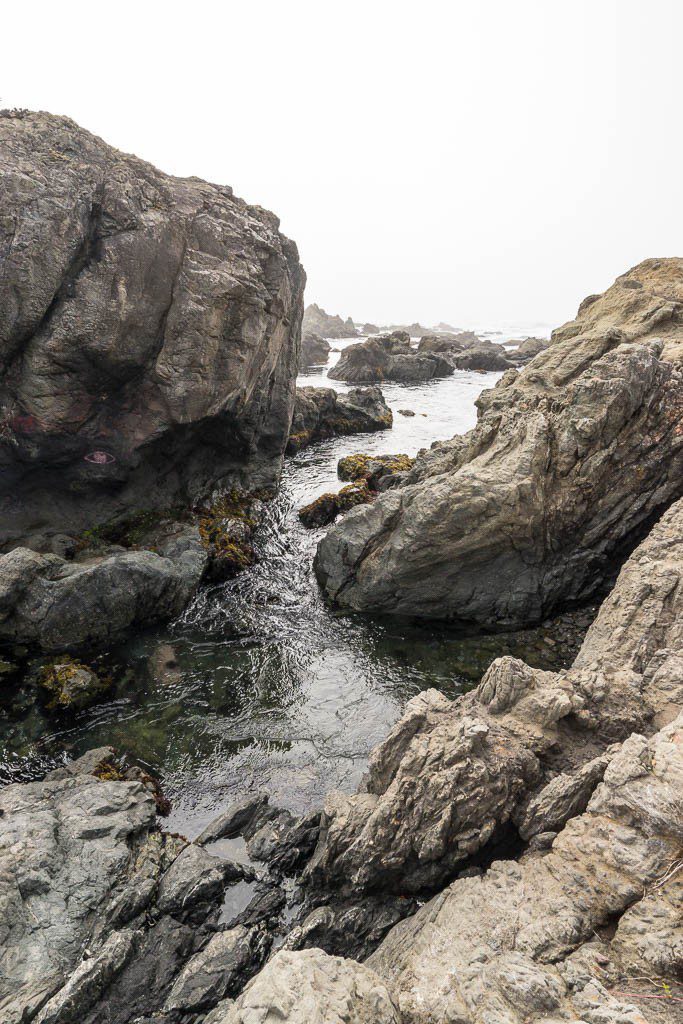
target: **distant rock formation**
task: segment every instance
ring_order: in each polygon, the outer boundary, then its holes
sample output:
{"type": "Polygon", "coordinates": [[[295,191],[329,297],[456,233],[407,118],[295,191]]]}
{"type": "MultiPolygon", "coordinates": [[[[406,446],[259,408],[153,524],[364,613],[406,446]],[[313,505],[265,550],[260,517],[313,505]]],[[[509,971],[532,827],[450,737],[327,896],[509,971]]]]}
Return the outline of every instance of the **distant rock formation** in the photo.
{"type": "Polygon", "coordinates": [[[30,534],[72,533],[135,508],[162,508],[175,502],[188,503],[224,486],[262,487],[277,482],[292,415],[305,278],[295,245],[279,233],[277,217],[234,196],[230,187],[168,176],[135,157],[121,153],[67,119],[46,114],[5,112],[0,119],[0,252],[4,253],[0,291],[0,551],[30,534]]]}
{"type": "Polygon", "coordinates": [[[354,388],[344,394],[331,388],[302,387],[297,389],[295,408],[287,450],[288,454],[296,453],[314,442],[340,436],[386,429],[392,426],[393,416],[378,387],[354,388]]]}
{"type": "Polygon", "coordinates": [[[299,365],[302,370],[313,366],[326,364],[332,346],[325,339],[315,334],[307,334],[302,338],[300,361],[299,365]]]}
{"type": "Polygon", "coordinates": [[[605,294],[585,305],[576,320],[554,332],[551,344],[520,371],[508,369],[495,387],[478,398],[479,420],[473,432],[439,444],[417,461],[403,485],[382,495],[369,507],[355,510],[338,523],[320,543],[316,559],[317,575],[330,598],[351,609],[480,623],[498,629],[537,623],[563,604],[587,599],[608,579],[622,548],[630,543],[650,519],[683,493],[683,259],[648,260],[617,280],[605,294]]]}
{"type": "Polygon", "coordinates": [[[350,316],[345,321],[338,315],[327,314],[318,304],[312,303],[305,308],[302,327],[304,336],[308,334],[316,334],[324,338],[337,339],[344,339],[358,336],[358,332],[350,316]]]}
{"type": "Polygon", "coordinates": [[[328,373],[329,377],[351,383],[379,382],[383,381],[414,382],[424,381],[452,374],[453,366],[439,354],[431,353],[420,354],[411,346],[409,336],[404,332],[397,331],[390,335],[381,335],[347,347],[343,352],[339,361],[328,373]]]}

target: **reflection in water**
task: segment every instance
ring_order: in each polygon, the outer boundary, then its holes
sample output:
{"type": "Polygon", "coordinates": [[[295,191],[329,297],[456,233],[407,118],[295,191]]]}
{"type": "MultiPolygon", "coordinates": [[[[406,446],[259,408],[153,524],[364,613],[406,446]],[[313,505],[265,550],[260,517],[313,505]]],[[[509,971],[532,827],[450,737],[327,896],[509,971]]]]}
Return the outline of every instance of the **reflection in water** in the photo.
{"type": "MultiPolygon", "coordinates": [[[[478,677],[489,662],[502,651],[529,655],[529,660],[548,664],[547,649],[526,651],[518,638],[489,637],[466,640],[449,631],[339,615],[324,605],[312,573],[312,557],[322,531],[304,531],[295,511],[325,490],[339,488],[335,464],[342,455],[356,451],[414,453],[431,442],[470,428],[475,422],[474,400],[484,386],[491,386],[499,375],[456,372],[453,377],[419,386],[385,385],[383,391],[394,412],[394,430],[324,442],[287,461],[281,489],[258,536],[259,564],[233,580],[202,591],[176,624],[138,637],[114,654],[119,666],[114,698],[63,723],[47,719],[28,696],[23,714],[0,722],[6,772],[29,773],[67,751],[74,754],[107,742],[158,771],[174,804],[168,827],[195,836],[229,800],[265,788],[273,801],[301,812],[321,803],[325,792],[336,787],[350,790],[359,783],[370,748],[383,738],[412,695],[431,685],[453,696],[478,677]],[[417,414],[409,419],[396,412],[407,407],[417,414]]],[[[299,383],[332,384],[318,371],[299,383]]]]}

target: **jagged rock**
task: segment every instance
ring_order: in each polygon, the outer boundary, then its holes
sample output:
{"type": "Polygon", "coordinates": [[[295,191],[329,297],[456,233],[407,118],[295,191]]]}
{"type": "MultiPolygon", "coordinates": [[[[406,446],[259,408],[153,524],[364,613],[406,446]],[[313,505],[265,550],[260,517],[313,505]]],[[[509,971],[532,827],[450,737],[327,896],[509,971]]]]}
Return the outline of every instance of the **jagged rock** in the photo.
{"type": "Polygon", "coordinates": [[[316,334],[309,333],[302,338],[300,361],[299,365],[302,370],[312,366],[325,364],[331,351],[331,347],[325,339],[316,334]]]}
{"type": "Polygon", "coordinates": [[[399,896],[394,897],[384,894],[380,897],[363,896],[360,900],[334,900],[322,906],[317,907],[305,916],[301,923],[292,929],[285,940],[283,948],[295,950],[307,948],[319,948],[331,955],[340,955],[363,961],[374,951],[389,930],[400,921],[416,912],[419,904],[415,900],[399,896]]]}
{"type": "Polygon", "coordinates": [[[277,217],[234,196],[230,187],[168,176],[136,158],[119,152],[64,117],[25,112],[0,118],[0,247],[4,251],[0,304],[0,467],[5,495],[0,506],[0,545],[14,544],[33,532],[72,533],[132,508],[162,508],[178,500],[187,505],[225,485],[268,486],[277,481],[293,408],[304,280],[295,245],[279,233],[277,217]]]}
{"type": "Polygon", "coordinates": [[[509,369],[494,388],[478,398],[479,420],[475,429],[419,459],[403,485],[342,519],[318,545],[316,575],[330,598],[349,609],[480,623],[495,629],[515,628],[541,621],[564,603],[587,600],[609,578],[619,553],[645,525],[683,492],[683,433],[679,430],[683,400],[682,327],[674,314],[678,306],[660,295],[683,293],[683,260],[661,260],[656,268],[649,262],[631,270],[629,280],[642,278],[643,288],[633,291],[619,281],[574,324],[555,333],[552,344],[519,373],[509,369]]]}
{"type": "Polygon", "coordinates": [[[436,353],[451,355],[479,345],[488,345],[485,341],[477,336],[474,332],[465,331],[456,333],[445,333],[425,335],[421,337],[417,350],[419,354],[436,353]]]}
{"type": "Polygon", "coordinates": [[[302,330],[304,335],[311,334],[316,334],[323,338],[342,339],[358,336],[358,332],[350,316],[345,322],[339,315],[327,314],[318,304],[312,303],[306,307],[303,316],[302,330]]]}
{"type": "Polygon", "coordinates": [[[378,334],[380,333],[380,328],[376,324],[370,323],[365,323],[361,329],[361,333],[366,336],[378,334]]]}
{"type": "Polygon", "coordinates": [[[316,441],[328,439],[336,436],[375,431],[390,428],[394,418],[378,387],[354,388],[347,393],[340,393],[331,388],[302,387],[297,389],[295,408],[287,450],[288,454],[294,454],[316,441]]]}
{"type": "Polygon", "coordinates": [[[414,382],[424,381],[452,374],[453,369],[447,360],[437,353],[420,354],[411,346],[409,335],[401,331],[388,335],[383,335],[349,346],[344,350],[338,363],[328,371],[328,377],[350,383],[374,383],[383,381],[414,382]]]}
{"type": "Polygon", "coordinates": [[[514,350],[508,351],[507,355],[508,359],[516,365],[522,364],[528,362],[541,352],[546,350],[549,344],[548,340],[534,337],[527,337],[518,344],[514,350]]]}
{"type": "MultiPolygon", "coordinates": [[[[8,785],[0,793],[0,1017],[4,1024],[16,1024],[35,1019],[44,1024],[94,1024],[105,1019],[112,1024],[126,1024],[161,1011],[168,1000],[174,1014],[180,1007],[209,1008],[226,994],[236,993],[267,953],[269,940],[263,930],[237,930],[228,938],[214,932],[226,885],[243,876],[243,869],[175,836],[157,830],[155,783],[143,772],[118,768],[111,748],[102,748],[51,773],[41,782],[8,785]]],[[[173,1024],[180,1018],[172,1015],[164,1019],[173,1024]]]]}
{"type": "Polygon", "coordinates": [[[294,952],[280,950],[249,984],[235,1002],[219,1006],[206,1019],[205,1024],[264,1024],[271,1019],[293,1024],[401,1024],[401,1019],[393,1004],[386,987],[375,974],[364,966],[353,961],[327,955],[319,949],[294,952]]]}
{"type": "Polygon", "coordinates": [[[268,804],[268,794],[261,793],[232,804],[209,824],[195,841],[197,845],[203,845],[224,838],[232,838],[238,835],[252,822],[259,811],[268,804]]]}
{"type": "Polygon", "coordinates": [[[333,792],[327,796],[318,847],[305,872],[313,885],[330,885],[353,891],[378,889],[401,893],[431,889],[454,874],[459,866],[517,820],[526,835],[555,829],[586,803],[605,768],[606,748],[636,730],[649,731],[679,714],[683,704],[683,498],[663,516],[624,566],[613,591],[588,632],[572,669],[561,673],[542,672],[508,656],[493,662],[477,689],[452,702],[434,690],[419,695],[409,702],[404,716],[371,755],[364,789],[353,796],[333,792]]]}
{"type": "Polygon", "coordinates": [[[520,863],[496,862],[483,877],[458,880],[409,919],[397,925],[367,962],[386,982],[405,1021],[424,1024],[448,1020],[477,1024],[495,1020],[509,1024],[567,1019],[595,1022],[641,1021],[627,997],[612,996],[603,985],[610,946],[593,942],[597,928],[622,913],[664,874],[679,855],[683,832],[681,793],[683,786],[683,716],[648,741],[640,735],[631,736],[612,760],[585,813],[569,822],[546,855],[535,855],[520,863]],[[596,952],[602,955],[603,970],[596,968],[596,952]]]}

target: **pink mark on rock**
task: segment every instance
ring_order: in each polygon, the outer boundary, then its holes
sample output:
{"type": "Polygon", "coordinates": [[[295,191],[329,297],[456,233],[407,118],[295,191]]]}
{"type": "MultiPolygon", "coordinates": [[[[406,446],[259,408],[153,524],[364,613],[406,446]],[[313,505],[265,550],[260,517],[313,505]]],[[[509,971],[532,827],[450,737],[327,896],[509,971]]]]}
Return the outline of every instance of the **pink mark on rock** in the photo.
{"type": "Polygon", "coordinates": [[[115,457],[106,451],[96,450],[89,453],[84,456],[85,461],[99,465],[103,465],[114,462],[116,461],[115,457]]]}

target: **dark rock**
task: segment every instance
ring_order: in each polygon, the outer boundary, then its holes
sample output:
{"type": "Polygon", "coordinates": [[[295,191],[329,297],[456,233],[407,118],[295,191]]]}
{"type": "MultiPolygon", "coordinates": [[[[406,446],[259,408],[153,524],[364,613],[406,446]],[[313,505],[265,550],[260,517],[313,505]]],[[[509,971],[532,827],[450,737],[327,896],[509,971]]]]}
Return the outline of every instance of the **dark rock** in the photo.
{"type": "Polygon", "coordinates": [[[390,428],[393,422],[393,416],[379,388],[374,387],[350,389],[349,393],[340,393],[331,388],[297,387],[295,410],[287,450],[288,454],[294,454],[316,441],[357,433],[370,432],[390,428]]]}
{"type": "Polygon", "coordinates": [[[0,118],[0,226],[0,248],[4,248],[0,309],[0,469],[7,498],[0,506],[0,549],[37,532],[72,534],[133,508],[163,508],[176,501],[186,505],[225,485],[270,486],[277,480],[293,407],[304,279],[295,245],[279,233],[276,217],[235,197],[230,188],[166,175],[134,157],[119,152],[67,119],[40,112],[0,118]]]}
{"type": "Polygon", "coordinates": [[[294,927],[285,939],[284,948],[295,950],[310,948],[319,948],[332,955],[339,955],[362,961],[372,953],[390,929],[400,921],[416,912],[419,904],[414,899],[385,895],[379,898],[365,895],[361,900],[332,900],[307,914],[301,924],[294,927]]]}
{"type": "Polygon", "coordinates": [[[400,409],[402,410],[398,410],[399,414],[406,417],[414,417],[416,413],[412,410],[408,409],[400,409]]]}
{"type": "Polygon", "coordinates": [[[44,695],[47,709],[54,711],[76,711],[91,705],[102,698],[113,684],[112,678],[102,677],[87,666],[67,656],[60,659],[55,659],[41,666],[38,672],[38,686],[44,695]]]}
{"type": "Polygon", "coordinates": [[[205,1011],[213,1007],[221,1000],[238,992],[263,961],[268,949],[263,931],[239,925],[228,930],[214,934],[203,948],[187,961],[175,980],[164,1005],[165,1014],[173,1014],[205,1011]]]}
{"type": "Polygon", "coordinates": [[[316,334],[309,333],[302,338],[300,361],[299,365],[302,370],[312,366],[325,364],[329,356],[331,349],[328,341],[316,334]]]}
{"type": "Polygon", "coordinates": [[[339,361],[328,373],[329,377],[351,383],[378,382],[385,380],[404,382],[417,382],[450,375],[453,371],[452,367],[440,354],[430,353],[421,356],[410,346],[410,336],[401,331],[392,334],[375,337],[348,347],[343,352],[339,361]]]}
{"type": "Polygon", "coordinates": [[[268,795],[263,792],[253,797],[248,797],[244,800],[233,804],[210,823],[195,841],[197,845],[203,845],[224,838],[233,838],[241,834],[243,830],[249,826],[256,816],[268,803],[268,795]]]}
{"type": "Polygon", "coordinates": [[[415,460],[405,454],[393,454],[371,455],[363,453],[357,453],[340,459],[337,466],[337,472],[340,480],[351,481],[366,480],[371,490],[378,490],[380,481],[390,476],[407,473],[412,467],[415,460]]]}
{"type": "Polygon", "coordinates": [[[304,526],[310,529],[323,527],[333,522],[337,516],[361,504],[365,504],[373,500],[374,494],[369,488],[365,480],[358,483],[352,483],[343,488],[338,492],[328,492],[320,496],[308,505],[301,508],[298,513],[299,518],[304,526]]]}

